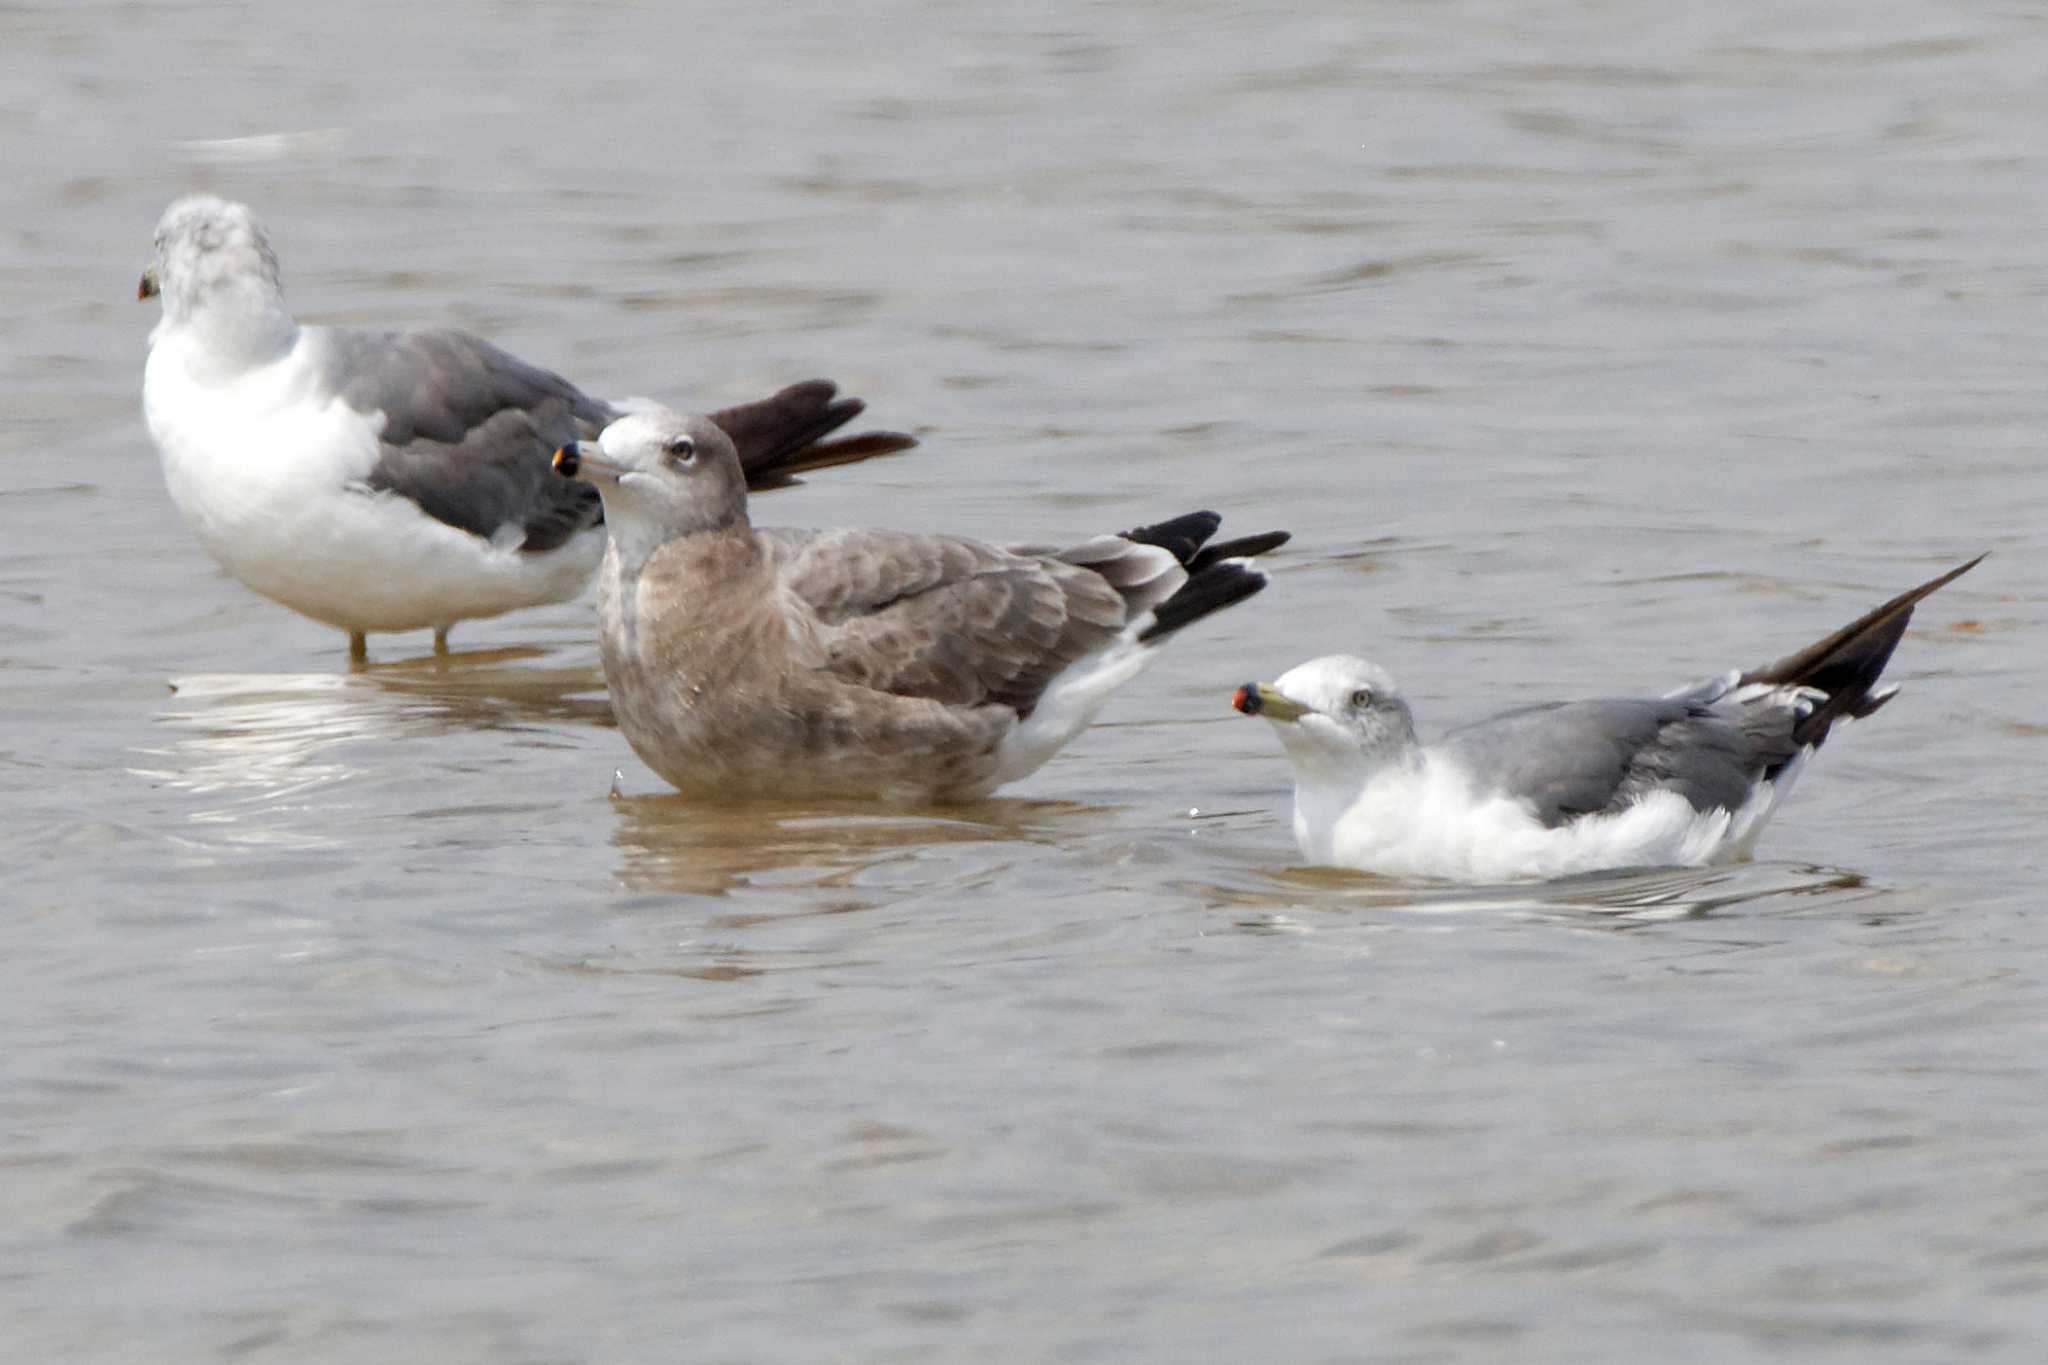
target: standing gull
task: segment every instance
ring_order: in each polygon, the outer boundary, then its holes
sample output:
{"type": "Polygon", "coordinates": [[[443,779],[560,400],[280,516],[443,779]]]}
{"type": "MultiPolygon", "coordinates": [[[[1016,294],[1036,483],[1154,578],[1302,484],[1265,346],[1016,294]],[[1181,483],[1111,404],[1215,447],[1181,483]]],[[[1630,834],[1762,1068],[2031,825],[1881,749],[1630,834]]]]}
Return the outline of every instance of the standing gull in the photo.
{"type": "MultiPolygon", "coordinates": [[[[245,206],[202,195],[173,202],[160,221],[139,297],[162,296],[162,319],[152,333],[144,381],[144,410],[173,500],[202,544],[229,573],[260,594],[349,633],[352,659],[366,658],[368,633],[432,628],[440,650],[454,621],[571,599],[584,587],[603,553],[602,509],[596,495],[549,472],[550,454],[564,442],[590,436],[645,400],[608,403],[467,333],[440,328],[396,334],[297,324],[285,307],[276,257],[261,226],[245,206]]],[[[824,440],[863,408],[825,381],[810,381],[711,417],[734,439],[750,484],[775,488],[800,471],[910,447],[914,441],[890,432],[824,440]]]]}
{"type": "Polygon", "coordinates": [[[1418,742],[1409,710],[1386,671],[1353,656],[1325,656],[1297,666],[1274,683],[1247,683],[1232,698],[1237,710],[1271,720],[1295,772],[1294,830],[1304,858],[1391,875],[1471,880],[1542,878],[1630,866],[1697,865],[1746,859],[1764,825],[1835,721],[1871,715],[1897,692],[1874,687],[1919,601],[1981,562],[1981,556],[1889,601],[1816,644],[1759,669],[1727,672],[1655,699],[1608,699],[1531,705],[1450,732],[1433,745],[1418,742]]]}
{"type": "Polygon", "coordinates": [[[856,530],[754,529],[748,517],[745,481],[731,442],[713,421],[660,411],[630,415],[556,454],[557,467],[600,488],[611,540],[600,576],[600,646],[613,709],[631,746],[656,773],[684,792],[699,796],[868,797],[901,802],[971,800],[1031,773],[1089,723],[1114,690],[1139,672],[1171,633],[1261,590],[1266,578],[1242,560],[1286,542],[1282,531],[1209,545],[1221,518],[1204,511],[1063,549],[1037,545],[1007,549],[959,537],[856,530]]]}

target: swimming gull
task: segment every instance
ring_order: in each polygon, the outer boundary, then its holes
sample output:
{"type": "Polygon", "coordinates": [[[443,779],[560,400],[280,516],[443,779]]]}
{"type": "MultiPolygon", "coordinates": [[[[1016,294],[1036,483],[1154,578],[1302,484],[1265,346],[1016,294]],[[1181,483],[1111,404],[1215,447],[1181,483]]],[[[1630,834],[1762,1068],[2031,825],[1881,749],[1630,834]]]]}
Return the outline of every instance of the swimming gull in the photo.
{"type": "MultiPolygon", "coordinates": [[[[551,453],[566,441],[589,436],[645,400],[604,401],[473,336],[448,328],[382,334],[296,323],[284,304],[277,260],[265,232],[246,206],[197,195],[172,203],[160,221],[139,297],[162,296],[162,319],[152,333],[144,381],[144,410],[173,500],[197,537],[224,569],[256,592],[349,633],[352,659],[366,658],[368,633],[432,628],[440,650],[454,621],[571,599],[584,587],[602,555],[601,504],[591,490],[552,475],[551,453]]],[[[736,442],[750,484],[762,488],[784,485],[798,472],[909,447],[911,438],[887,432],[824,439],[864,407],[824,381],[809,381],[757,402],[711,414],[736,442]]]]}
{"type": "Polygon", "coordinates": [[[1384,670],[1355,656],[1328,656],[1303,663],[1271,683],[1248,683],[1233,694],[1235,708],[1271,721],[1295,772],[1294,830],[1304,858],[1391,875],[1487,881],[1546,877],[1631,866],[1704,864],[1745,859],[1766,822],[1835,721],[1869,716],[1897,692],[1874,686],[1904,631],[1916,603],[1981,562],[1981,556],[1889,601],[1815,644],[1759,669],[1727,672],[1654,699],[1604,699],[1523,707],[1450,732],[1433,745],[1418,743],[1409,708],[1384,670]]]}
{"type": "Polygon", "coordinates": [[[901,802],[973,800],[1034,771],[1090,722],[1115,689],[1139,672],[1173,632],[1261,590],[1266,577],[1243,560],[1286,542],[1284,531],[1210,544],[1221,518],[1206,511],[1068,547],[1000,547],[965,538],[880,531],[755,529],[749,522],[745,484],[730,441],[712,421],[665,412],[631,414],[557,454],[557,468],[600,488],[610,539],[600,577],[600,647],[614,712],[630,744],[654,772],[685,793],[707,797],[866,797],[901,802]]]}

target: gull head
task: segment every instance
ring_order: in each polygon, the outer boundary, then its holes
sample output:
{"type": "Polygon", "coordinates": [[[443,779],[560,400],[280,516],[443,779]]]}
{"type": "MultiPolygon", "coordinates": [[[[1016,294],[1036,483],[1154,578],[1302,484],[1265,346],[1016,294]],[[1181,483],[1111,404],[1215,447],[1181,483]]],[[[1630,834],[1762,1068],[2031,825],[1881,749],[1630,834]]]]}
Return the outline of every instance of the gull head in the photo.
{"type": "Polygon", "coordinates": [[[606,427],[595,441],[572,442],[555,451],[554,466],[560,473],[598,487],[615,540],[645,542],[647,550],[665,541],[695,532],[719,529],[746,522],[746,485],[735,447],[725,432],[707,417],[654,409],[623,416],[606,427]]]}
{"type": "Polygon", "coordinates": [[[245,205],[203,195],[183,198],[172,203],[160,219],[155,235],[153,259],[140,280],[138,299],[161,296],[166,321],[183,322],[206,310],[221,309],[259,314],[283,311],[278,261],[262,226],[245,205]]]}
{"type": "Polygon", "coordinates": [[[1350,771],[1399,760],[1413,750],[1416,741],[1411,713],[1387,671],[1356,656],[1334,655],[1313,659],[1286,672],[1275,683],[1249,682],[1234,692],[1231,704],[1240,712],[1270,720],[1297,771],[1350,771]]]}

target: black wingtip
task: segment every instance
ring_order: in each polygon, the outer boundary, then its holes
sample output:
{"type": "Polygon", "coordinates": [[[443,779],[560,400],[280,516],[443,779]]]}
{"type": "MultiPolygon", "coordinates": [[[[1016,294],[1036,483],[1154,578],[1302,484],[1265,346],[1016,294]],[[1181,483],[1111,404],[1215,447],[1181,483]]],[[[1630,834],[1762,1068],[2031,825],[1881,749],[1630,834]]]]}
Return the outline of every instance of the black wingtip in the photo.
{"type": "Polygon", "coordinates": [[[919,445],[918,439],[905,433],[878,431],[824,441],[808,446],[784,463],[748,471],[749,490],[754,493],[794,486],[802,482],[798,476],[841,465],[856,463],[913,449],[919,445]]]}
{"type": "Polygon", "coordinates": [[[798,474],[914,448],[918,443],[912,436],[892,431],[865,433],[828,440],[828,436],[865,411],[866,404],[857,397],[838,397],[837,385],[827,379],[812,379],[789,385],[765,399],[709,414],[734,442],[751,489],[759,491],[793,484],[798,474]]]}
{"type": "Polygon", "coordinates": [[[1226,559],[1244,559],[1258,556],[1285,545],[1291,540],[1291,533],[1283,530],[1274,530],[1205,546],[1185,565],[1190,573],[1198,573],[1226,559]]]}
{"type": "Polygon", "coordinates": [[[1153,623],[1138,636],[1140,643],[1150,643],[1161,640],[1201,618],[1226,608],[1257,594],[1268,584],[1267,576],[1235,560],[1216,564],[1193,576],[1155,610],[1153,623]]]}
{"type": "Polygon", "coordinates": [[[1222,515],[1210,510],[1199,510],[1156,523],[1138,527],[1122,533],[1122,538],[1136,543],[1156,546],[1168,550],[1182,565],[1187,565],[1221,526],[1222,515]]]}
{"type": "Polygon", "coordinates": [[[1191,575],[1199,574],[1224,560],[1251,558],[1286,544],[1291,538],[1290,532],[1276,530],[1212,544],[1208,543],[1220,527],[1222,515],[1210,510],[1201,510],[1124,532],[1122,538],[1137,543],[1157,546],[1170,551],[1191,575]]]}
{"type": "Polygon", "coordinates": [[[1867,717],[1889,701],[1894,692],[1872,692],[1906,628],[1917,603],[1975,567],[1989,554],[1988,550],[1963,564],[1894,597],[1829,636],[1774,663],[1742,675],[1742,682],[1815,688],[1828,698],[1795,728],[1794,740],[1803,745],[1819,746],[1835,719],[1867,717]]]}

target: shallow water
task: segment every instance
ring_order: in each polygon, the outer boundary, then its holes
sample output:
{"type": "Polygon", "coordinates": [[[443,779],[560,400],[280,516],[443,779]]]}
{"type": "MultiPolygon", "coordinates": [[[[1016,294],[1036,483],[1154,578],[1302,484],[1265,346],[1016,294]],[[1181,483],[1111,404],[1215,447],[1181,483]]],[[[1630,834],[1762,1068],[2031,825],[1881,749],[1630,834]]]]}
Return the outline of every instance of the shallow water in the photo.
{"type": "Polygon", "coordinates": [[[309,8],[71,4],[0,11],[0,281],[0,672],[6,987],[0,994],[0,1306],[21,1359],[1292,1359],[1296,1360],[2033,1359],[2048,1320],[2041,918],[2044,334],[2048,27],[2024,7],[1744,3],[1688,14],[1595,4],[1239,7],[1059,2],[1013,13],[963,6],[309,8]],[[374,666],[351,673],[342,637],[252,597],[211,567],[169,506],[137,408],[148,307],[129,301],[163,203],[202,187],[251,200],[272,226],[301,316],[360,324],[459,323],[602,391],[714,406],[814,372],[835,376],[926,446],[762,499],[761,520],[941,528],[1010,539],[1084,534],[1214,504],[1236,529],[1294,528],[1269,594],[1187,635],[1080,743],[997,801],[949,812],[711,808],[666,797],[607,722],[588,603],[462,627],[447,661],[421,636],[373,639],[374,666]],[[1655,688],[1780,654],[1983,548],[1994,557],[1923,608],[1893,667],[1901,700],[1829,744],[1747,867],[1506,888],[1424,887],[1295,866],[1277,746],[1225,705],[1234,684],[1334,648],[1368,652],[1401,675],[1427,728],[1550,696],[1655,688]]]}

